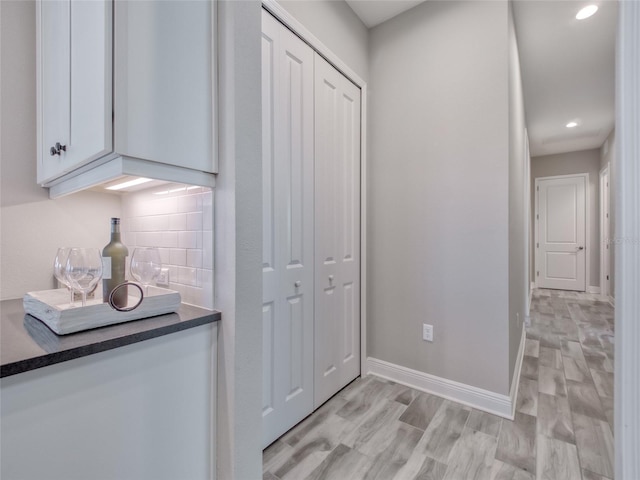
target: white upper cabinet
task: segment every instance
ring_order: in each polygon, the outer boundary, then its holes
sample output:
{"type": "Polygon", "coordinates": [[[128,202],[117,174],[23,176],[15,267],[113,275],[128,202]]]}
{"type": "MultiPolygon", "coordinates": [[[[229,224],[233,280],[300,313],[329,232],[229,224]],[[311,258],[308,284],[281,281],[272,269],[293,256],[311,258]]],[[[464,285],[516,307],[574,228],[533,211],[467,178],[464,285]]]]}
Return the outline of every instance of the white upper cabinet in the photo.
{"type": "Polygon", "coordinates": [[[112,2],[94,1],[47,0],[39,3],[37,11],[38,33],[38,155],[37,181],[43,184],[107,154],[112,151],[112,2]]]}
{"type": "Polygon", "coordinates": [[[213,108],[214,88],[212,83],[214,58],[212,25],[214,2],[207,1],[153,0],[120,1],[115,2],[115,149],[121,154],[168,164],[174,164],[197,170],[213,172],[214,145],[213,108]]]}
{"type": "Polygon", "coordinates": [[[142,172],[166,171],[169,166],[209,173],[216,172],[215,99],[215,2],[174,0],[158,1],[136,0],[43,0],[38,3],[38,183],[48,187],[78,176],[93,178],[85,172],[118,158],[138,163],[142,172]]]}

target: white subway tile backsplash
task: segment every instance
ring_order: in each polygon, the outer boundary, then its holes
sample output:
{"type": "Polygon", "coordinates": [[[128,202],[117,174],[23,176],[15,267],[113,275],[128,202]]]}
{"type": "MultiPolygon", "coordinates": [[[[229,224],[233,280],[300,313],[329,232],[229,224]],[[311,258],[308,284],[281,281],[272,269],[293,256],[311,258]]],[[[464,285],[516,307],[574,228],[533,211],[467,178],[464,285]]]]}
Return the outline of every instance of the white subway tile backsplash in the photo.
{"type": "Polygon", "coordinates": [[[206,232],[202,232],[202,242],[203,262],[203,266],[213,265],[213,232],[209,231],[204,231],[206,232]]]}
{"type": "Polygon", "coordinates": [[[147,229],[150,231],[158,231],[162,232],[168,230],[169,230],[169,215],[156,215],[154,216],[146,217],[147,221],[147,229]]]}
{"type": "Polygon", "coordinates": [[[139,232],[136,236],[136,240],[137,246],[148,247],[157,247],[161,242],[162,236],[162,232],[139,232]]]}
{"type": "Polygon", "coordinates": [[[169,230],[176,231],[183,231],[187,229],[187,216],[183,213],[178,214],[170,215],[169,220],[169,230]]]}
{"type": "Polygon", "coordinates": [[[200,270],[201,277],[200,282],[201,280],[201,285],[203,289],[213,291],[213,270],[205,269],[201,269],[203,270],[200,270]]]}
{"type": "Polygon", "coordinates": [[[205,231],[213,231],[213,196],[211,190],[202,195],[202,218],[203,222],[202,229],[205,231]]]}
{"type": "Polygon", "coordinates": [[[161,240],[158,246],[168,248],[178,248],[178,232],[164,231],[161,236],[161,240]]]}
{"type": "Polygon", "coordinates": [[[198,286],[197,275],[197,269],[193,268],[185,267],[178,267],[178,283],[185,285],[194,286],[198,286]]]}
{"type": "Polygon", "coordinates": [[[203,224],[202,217],[202,212],[193,212],[191,213],[187,213],[186,226],[186,230],[191,231],[202,231],[203,224]]]}
{"type": "Polygon", "coordinates": [[[159,189],[131,193],[123,196],[123,218],[122,223],[123,241],[129,248],[130,257],[136,246],[158,246],[164,267],[169,269],[169,288],[180,291],[183,302],[207,308],[213,308],[213,195],[212,190],[200,187],[191,188],[162,195],[151,193],[159,189]]]}
{"type": "Polygon", "coordinates": [[[140,217],[139,220],[139,226],[138,224],[139,231],[144,232],[150,232],[154,231],[154,229],[152,225],[152,219],[156,217],[154,216],[150,216],[146,217],[140,217]]]}
{"type": "Polygon", "coordinates": [[[178,248],[184,248],[193,249],[198,248],[198,240],[197,242],[198,237],[197,232],[192,232],[186,231],[184,232],[178,232],[178,248]]]}
{"type": "Polygon", "coordinates": [[[139,223],[140,225],[140,217],[131,217],[129,218],[125,218],[121,220],[121,230],[123,234],[127,232],[136,232],[140,230],[139,223]]]}
{"type": "Polygon", "coordinates": [[[177,203],[177,198],[170,196],[168,197],[163,197],[156,199],[150,203],[151,209],[150,214],[160,215],[161,214],[170,214],[178,212],[177,203]]]}
{"type": "Polygon", "coordinates": [[[122,242],[127,246],[136,244],[136,233],[132,232],[130,232],[122,231],[121,236],[122,242]]]}
{"type": "Polygon", "coordinates": [[[170,249],[170,264],[178,266],[186,266],[186,249],[170,249]]]}
{"type": "Polygon", "coordinates": [[[197,212],[201,211],[202,205],[202,194],[195,194],[191,195],[187,195],[178,197],[178,212],[182,213],[186,213],[197,212]]]}
{"type": "Polygon", "coordinates": [[[166,266],[170,264],[170,249],[166,248],[159,248],[159,250],[161,261],[164,266],[166,266]]]}
{"type": "Polygon", "coordinates": [[[177,283],[178,279],[178,271],[179,267],[171,265],[167,266],[169,267],[170,279],[172,288],[177,283]]]}
{"type": "Polygon", "coordinates": [[[202,250],[196,249],[187,249],[187,256],[186,265],[189,267],[202,268],[202,250]]]}

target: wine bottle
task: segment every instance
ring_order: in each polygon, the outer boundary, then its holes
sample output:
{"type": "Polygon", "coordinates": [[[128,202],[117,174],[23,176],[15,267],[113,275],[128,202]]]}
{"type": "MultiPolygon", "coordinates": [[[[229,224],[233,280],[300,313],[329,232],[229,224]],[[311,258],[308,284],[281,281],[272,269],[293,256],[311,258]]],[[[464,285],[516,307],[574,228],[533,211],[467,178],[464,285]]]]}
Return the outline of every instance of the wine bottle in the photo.
{"type": "MultiPolygon", "coordinates": [[[[110,241],[104,248],[102,252],[103,266],[103,301],[108,303],[110,295],[114,288],[125,281],[125,267],[128,250],[121,240],[120,225],[120,218],[111,218],[111,236],[110,241]]],[[[127,306],[128,300],[128,287],[126,286],[118,289],[114,295],[113,302],[117,307],[123,308],[127,306]]]]}

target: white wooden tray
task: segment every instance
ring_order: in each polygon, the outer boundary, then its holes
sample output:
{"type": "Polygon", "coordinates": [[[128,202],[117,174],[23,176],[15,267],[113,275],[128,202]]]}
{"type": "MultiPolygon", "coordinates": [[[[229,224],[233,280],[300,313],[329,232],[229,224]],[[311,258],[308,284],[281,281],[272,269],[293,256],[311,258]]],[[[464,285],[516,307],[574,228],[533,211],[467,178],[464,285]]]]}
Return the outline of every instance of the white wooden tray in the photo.
{"type": "MultiPolygon", "coordinates": [[[[62,335],[99,327],[145,318],[177,311],[182,301],[179,292],[158,287],[150,286],[147,294],[140,305],[134,310],[127,312],[122,312],[112,309],[108,303],[103,303],[101,296],[97,290],[96,294],[99,298],[87,299],[86,306],[82,307],[80,300],[76,300],[73,306],[69,304],[69,290],[63,289],[47,290],[27,293],[23,298],[23,304],[25,312],[44,322],[47,326],[57,334],[62,335]]],[[[133,306],[139,300],[138,296],[129,296],[128,304],[133,306]]]]}

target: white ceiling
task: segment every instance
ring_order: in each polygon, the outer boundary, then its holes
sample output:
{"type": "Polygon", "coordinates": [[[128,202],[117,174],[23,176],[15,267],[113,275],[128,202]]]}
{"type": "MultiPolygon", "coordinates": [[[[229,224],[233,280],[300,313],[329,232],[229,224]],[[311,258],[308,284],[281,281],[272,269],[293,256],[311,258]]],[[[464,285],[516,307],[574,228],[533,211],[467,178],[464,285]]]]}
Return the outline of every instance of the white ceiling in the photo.
{"type": "Polygon", "coordinates": [[[394,17],[403,12],[410,9],[426,0],[345,0],[349,5],[368,28],[371,28],[389,19],[394,17]]]}
{"type": "Polygon", "coordinates": [[[596,15],[584,20],[576,20],[575,15],[588,1],[537,1],[521,0],[514,3],[514,13],[523,81],[526,116],[532,156],[544,155],[597,148],[602,145],[614,126],[615,112],[615,47],[617,4],[613,1],[594,1],[600,7],[596,15]],[[574,128],[566,128],[565,124],[574,120],[580,124],[574,128]]]}
{"type": "MultiPolygon", "coordinates": [[[[615,43],[617,4],[614,0],[595,0],[591,2],[584,0],[515,0],[514,13],[523,81],[528,131],[532,156],[544,155],[597,148],[601,146],[613,128],[615,111],[614,99],[615,43]],[[578,10],[589,3],[596,3],[601,8],[593,17],[580,21],[574,18],[578,10]],[[580,124],[572,129],[564,127],[572,119],[580,124]]],[[[345,0],[367,27],[371,28],[423,2],[423,0],[345,0]]]]}

